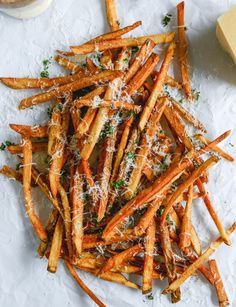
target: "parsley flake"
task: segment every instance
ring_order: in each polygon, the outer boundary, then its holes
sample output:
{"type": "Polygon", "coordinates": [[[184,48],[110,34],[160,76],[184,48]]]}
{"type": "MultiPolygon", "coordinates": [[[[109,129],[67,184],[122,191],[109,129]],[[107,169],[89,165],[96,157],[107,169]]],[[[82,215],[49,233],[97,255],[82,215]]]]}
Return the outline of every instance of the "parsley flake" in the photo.
{"type": "Polygon", "coordinates": [[[115,188],[115,189],[119,189],[124,186],[125,183],[124,180],[120,180],[116,181],[113,181],[111,184],[111,186],[115,188]]]}
{"type": "Polygon", "coordinates": [[[154,298],[152,293],[150,293],[150,294],[146,296],[148,300],[153,300],[154,298]]]}
{"type": "Polygon", "coordinates": [[[170,23],[172,16],[172,14],[166,14],[162,21],[162,25],[165,27],[170,23]]]}

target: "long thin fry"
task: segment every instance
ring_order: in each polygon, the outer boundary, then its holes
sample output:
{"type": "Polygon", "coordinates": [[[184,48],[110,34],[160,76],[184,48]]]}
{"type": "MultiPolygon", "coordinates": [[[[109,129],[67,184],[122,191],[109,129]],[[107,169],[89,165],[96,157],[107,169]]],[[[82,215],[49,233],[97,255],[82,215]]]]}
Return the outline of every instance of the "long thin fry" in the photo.
{"type": "Polygon", "coordinates": [[[166,55],[161,67],[160,72],[155,82],[151,93],[147,102],[146,103],[140,118],[139,125],[139,129],[142,131],[146,125],[153,108],[155,105],[158,97],[160,96],[164,83],[169,67],[173,57],[176,45],[172,42],[168,48],[166,55]]]}
{"type": "Polygon", "coordinates": [[[58,54],[55,58],[55,60],[59,65],[72,72],[72,73],[76,73],[83,70],[82,69],[82,68],[74,62],[63,57],[59,55],[58,54]]]}
{"type": "Polygon", "coordinates": [[[106,0],[106,12],[107,18],[111,31],[115,31],[119,29],[120,24],[118,20],[117,12],[116,7],[115,0],[106,0]]]}
{"type": "MultiPolygon", "coordinates": [[[[42,152],[47,151],[48,144],[45,142],[35,142],[33,143],[32,144],[32,152],[34,153],[38,152],[42,152]]],[[[24,151],[23,150],[22,144],[14,144],[16,145],[11,145],[7,147],[7,150],[12,154],[20,154],[24,151]]]]}
{"type": "MultiPolygon", "coordinates": [[[[223,242],[223,238],[221,237],[211,243],[211,244],[203,254],[185,270],[181,276],[179,277],[165,289],[164,288],[163,294],[165,294],[173,292],[182,285],[185,281],[187,279],[207,260],[217,249],[223,242]]],[[[236,228],[236,221],[227,231],[228,236],[234,232],[236,228]]]]}
{"type": "Polygon", "coordinates": [[[149,39],[153,40],[155,44],[159,44],[168,43],[172,42],[175,36],[175,32],[168,32],[170,33],[151,35],[153,36],[146,36],[135,38],[126,38],[116,39],[91,43],[86,44],[81,46],[72,46],[70,47],[73,53],[76,54],[84,54],[91,53],[95,51],[104,51],[110,49],[116,49],[124,47],[140,46],[141,45],[148,39],[149,39]]]}
{"type": "Polygon", "coordinates": [[[4,165],[0,170],[0,174],[2,174],[6,176],[11,179],[18,181],[22,183],[23,182],[23,178],[21,173],[18,171],[17,171],[6,165],[4,165]]]}
{"type": "Polygon", "coordinates": [[[48,136],[48,126],[33,126],[25,125],[9,124],[10,128],[17,132],[23,135],[28,137],[43,138],[48,136]]]}

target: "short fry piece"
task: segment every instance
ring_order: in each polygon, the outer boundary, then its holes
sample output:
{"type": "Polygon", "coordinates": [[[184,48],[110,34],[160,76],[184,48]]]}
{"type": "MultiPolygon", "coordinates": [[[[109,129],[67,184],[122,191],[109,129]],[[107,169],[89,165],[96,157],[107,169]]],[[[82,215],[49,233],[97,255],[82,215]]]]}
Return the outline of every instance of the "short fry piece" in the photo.
{"type": "Polygon", "coordinates": [[[120,24],[118,20],[117,12],[115,2],[115,0],[106,0],[106,12],[107,18],[111,31],[115,31],[119,29],[120,24]]]}

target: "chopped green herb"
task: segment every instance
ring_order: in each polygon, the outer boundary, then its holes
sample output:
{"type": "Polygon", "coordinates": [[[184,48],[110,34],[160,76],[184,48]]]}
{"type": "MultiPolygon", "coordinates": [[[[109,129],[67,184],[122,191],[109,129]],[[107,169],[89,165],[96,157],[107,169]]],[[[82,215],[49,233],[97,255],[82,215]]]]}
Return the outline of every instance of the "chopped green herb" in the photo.
{"type": "Polygon", "coordinates": [[[108,122],[104,127],[100,134],[100,138],[104,139],[106,137],[112,134],[114,130],[114,127],[110,126],[110,125],[108,122]]]}
{"type": "Polygon", "coordinates": [[[0,150],[3,151],[5,150],[6,146],[3,142],[0,147],[0,150]]]}
{"type": "Polygon", "coordinates": [[[49,59],[44,59],[42,63],[43,65],[43,69],[40,74],[40,77],[43,78],[49,78],[49,74],[48,70],[51,63],[51,58],[49,59]]]}
{"type": "Polygon", "coordinates": [[[17,172],[18,170],[19,172],[19,170],[22,165],[21,163],[17,163],[15,168],[17,172]]]}
{"type": "Polygon", "coordinates": [[[195,160],[193,160],[193,165],[195,169],[199,168],[200,164],[201,163],[199,163],[195,160]]]}
{"type": "Polygon", "coordinates": [[[230,143],[228,144],[232,147],[234,147],[234,144],[230,143]]]}
{"type": "Polygon", "coordinates": [[[101,64],[100,63],[100,67],[101,71],[107,70],[106,69],[105,65],[101,64]]]}
{"type": "Polygon", "coordinates": [[[148,300],[153,300],[154,298],[152,293],[150,293],[150,294],[146,296],[148,300]]]}
{"type": "Polygon", "coordinates": [[[115,189],[119,189],[124,186],[125,183],[124,180],[120,180],[116,181],[113,181],[111,184],[111,186],[115,188],[115,189]]]}
{"type": "Polygon", "coordinates": [[[192,89],[192,95],[194,100],[198,101],[200,97],[200,91],[195,90],[197,89],[192,89]]]}
{"type": "Polygon", "coordinates": [[[127,154],[127,158],[129,159],[133,159],[135,155],[135,154],[130,152],[128,153],[127,154]]]}
{"type": "Polygon", "coordinates": [[[123,61],[123,62],[128,63],[129,59],[128,61],[128,58],[124,58],[123,61]]]}
{"type": "Polygon", "coordinates": [[[52,111],[53,111],[52,107],[48,107],[47,112],[48,117],[51,118],[52,116],[52,111]]]}
{"type": "Polygon", "coordinates": [[[173,219],[172,221],[169,215],[167,215],[166,220],[169,225],[173,226],[174,224],[173,219]]]}
{"type": "Polygon", "coordinates": [[[41,71],[40,76],[42,78],[49,78],[49,72],[47,71],[41,71]]]}
{"type": "Polygon", "coordinates": [[[165,27],[170,23],[172,16],[171,14],[166,14],[162,21],[162,25],[165,27]]]}
{"type": "Polygon", "coordinates": [[[131,51],[132,55],[133,55],[139,51],[139,47],[137,46],[133,46],[132,48],[131,46],[131,51]]]}
{"type": "Polygon", "coordinates": [[[161,217],[164,211],[164,207],[162,204],[157,211],[157,216],[161,217]]]}
{"type": "Polygon", "coordinates": [[[185,26],[184,25],[184,30],[187,31],[189,29],[185,26]]]}
{"type": "Polygon", "coordinates": [[[14,145],[14,143],[9,141],[5,141],[5,145],[8,146],[14,145]]]}
{"type": "Polygon", "coordinates": [[[81,64],[82,68],[85,68],[83,69],[87,68],[87,66],[85,62],[81,64]]]}
{"type": "Polygon", "coordinates": [[[185,102],[185,99],[183,98],[178,101],[181,105],[182,104],[185,102]]]}

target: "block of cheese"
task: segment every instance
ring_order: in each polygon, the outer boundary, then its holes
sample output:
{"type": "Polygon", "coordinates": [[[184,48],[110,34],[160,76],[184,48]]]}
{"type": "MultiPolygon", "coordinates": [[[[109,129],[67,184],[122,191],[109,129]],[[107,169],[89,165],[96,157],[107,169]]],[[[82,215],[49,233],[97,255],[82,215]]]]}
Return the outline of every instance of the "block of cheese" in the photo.
{"type": "Polygon", "coordinates": [[[216,32],[217,37],[224,50],[230,54],[236,65],[236,6],[233,6],[230,10],[223,15],[219,17],[217,21],[216,32]]]}

